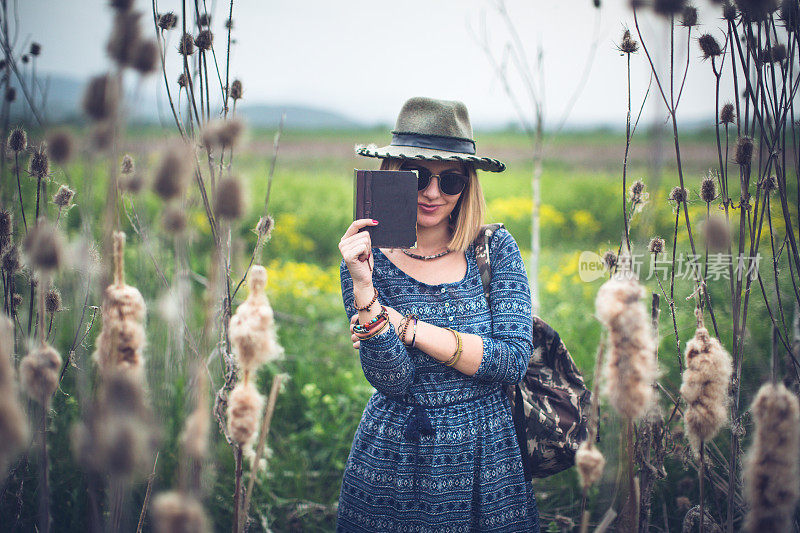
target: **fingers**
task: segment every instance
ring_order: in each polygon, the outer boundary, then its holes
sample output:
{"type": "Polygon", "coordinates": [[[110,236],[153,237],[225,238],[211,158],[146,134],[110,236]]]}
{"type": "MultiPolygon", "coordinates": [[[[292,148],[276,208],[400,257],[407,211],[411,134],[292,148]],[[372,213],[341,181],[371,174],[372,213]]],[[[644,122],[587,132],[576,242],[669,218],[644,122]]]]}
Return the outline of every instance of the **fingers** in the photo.
{"type": "Polygon", "coordinates": [[[359,232],[360,229],[367,226],[372,226],[377,225],[377,221],[373,219],[358,219],[353,221],[344,234],[343,239],[345,239],[359,232]]]}

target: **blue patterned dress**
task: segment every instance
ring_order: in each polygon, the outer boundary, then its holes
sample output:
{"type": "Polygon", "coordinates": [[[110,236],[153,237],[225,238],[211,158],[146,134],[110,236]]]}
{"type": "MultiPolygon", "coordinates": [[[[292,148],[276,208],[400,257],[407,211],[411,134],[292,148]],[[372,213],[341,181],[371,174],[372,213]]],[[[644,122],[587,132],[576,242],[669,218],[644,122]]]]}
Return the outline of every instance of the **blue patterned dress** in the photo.
{"type": "MultiPolygon", "coordinates": [[[[380,334],[361,342],[359,353],[364,375],[377,391],[369,399],[357,429],[342,479],[337,520],[337,532],[456,532],[479,531],[506,532],[539,532],[539,516],[531,484],[526,482],[508,400],[501,386],[519,381],[525,373],[532,348],[531,302],[527,277],[518,246],[505,227],[492,234],[489,248],[492,268],[491,311],[485,299],[472,244],[466,253],[467,271],[462,281],[432,285],[415,280],[396,267],[378,248],[373,248],[373,282],[380,302],[404,314],[413,313],[426,322],[483,337],[483,359],[475,376],[468,376],[441,363],[416,348],[405,347],[391,326],[380,334]]],[[[340,266],[343,300],[348,319],[355,313],[352,279],[343,259],[340,266]]]]}

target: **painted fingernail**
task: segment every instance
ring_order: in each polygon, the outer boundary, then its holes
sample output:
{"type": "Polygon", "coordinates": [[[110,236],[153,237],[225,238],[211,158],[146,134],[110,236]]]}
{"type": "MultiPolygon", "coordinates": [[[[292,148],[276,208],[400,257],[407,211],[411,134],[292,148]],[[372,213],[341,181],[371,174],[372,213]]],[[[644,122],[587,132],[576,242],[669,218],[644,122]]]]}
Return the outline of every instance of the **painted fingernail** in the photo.
{"type": "Polygon", "coordinates": [[[372,221],[374,224],[378,224],[378,220],[374,219],[372,219],[372,221]]]}

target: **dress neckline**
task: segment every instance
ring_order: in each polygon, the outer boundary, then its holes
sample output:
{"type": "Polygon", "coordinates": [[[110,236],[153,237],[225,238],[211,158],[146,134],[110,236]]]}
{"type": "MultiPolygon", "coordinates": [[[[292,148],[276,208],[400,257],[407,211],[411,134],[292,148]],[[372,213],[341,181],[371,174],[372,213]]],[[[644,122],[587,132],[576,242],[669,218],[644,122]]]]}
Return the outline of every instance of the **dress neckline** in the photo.
{"type": "Polygon", "coordinates": [[[461,280],[453,282],[447,282],[436,284],[431,284],[423,282],[413,277],[401,269],[395,264],[384,254],[380,248],[375,248],[376,252],[376,256],[378,254],[388,263],[389,267],[395,270],[401,276],[423,286],[430,287],[443,287],[460,285],[470,278],[473,268],[471,259],[474,255],[473,251],[473,244],[471,244],[465,253],[464,251],[467,265],[466,272],[461,280]]]}

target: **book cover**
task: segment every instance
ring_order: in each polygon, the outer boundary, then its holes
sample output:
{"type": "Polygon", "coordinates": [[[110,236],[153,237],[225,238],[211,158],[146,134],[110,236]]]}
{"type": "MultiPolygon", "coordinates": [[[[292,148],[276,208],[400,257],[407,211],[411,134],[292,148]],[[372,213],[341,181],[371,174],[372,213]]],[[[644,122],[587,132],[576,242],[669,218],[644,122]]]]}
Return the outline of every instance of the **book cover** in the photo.
{"type": "Polygon", "coordinates": [[[372,246],[380,248],[416,248],[417,192],[418,175],[416,171],[387,170],[362,170],[356,169],[354,177],[354,220],[366,218],[379,220],[379,225],[362,228],[370,233],[372,246]]]}

